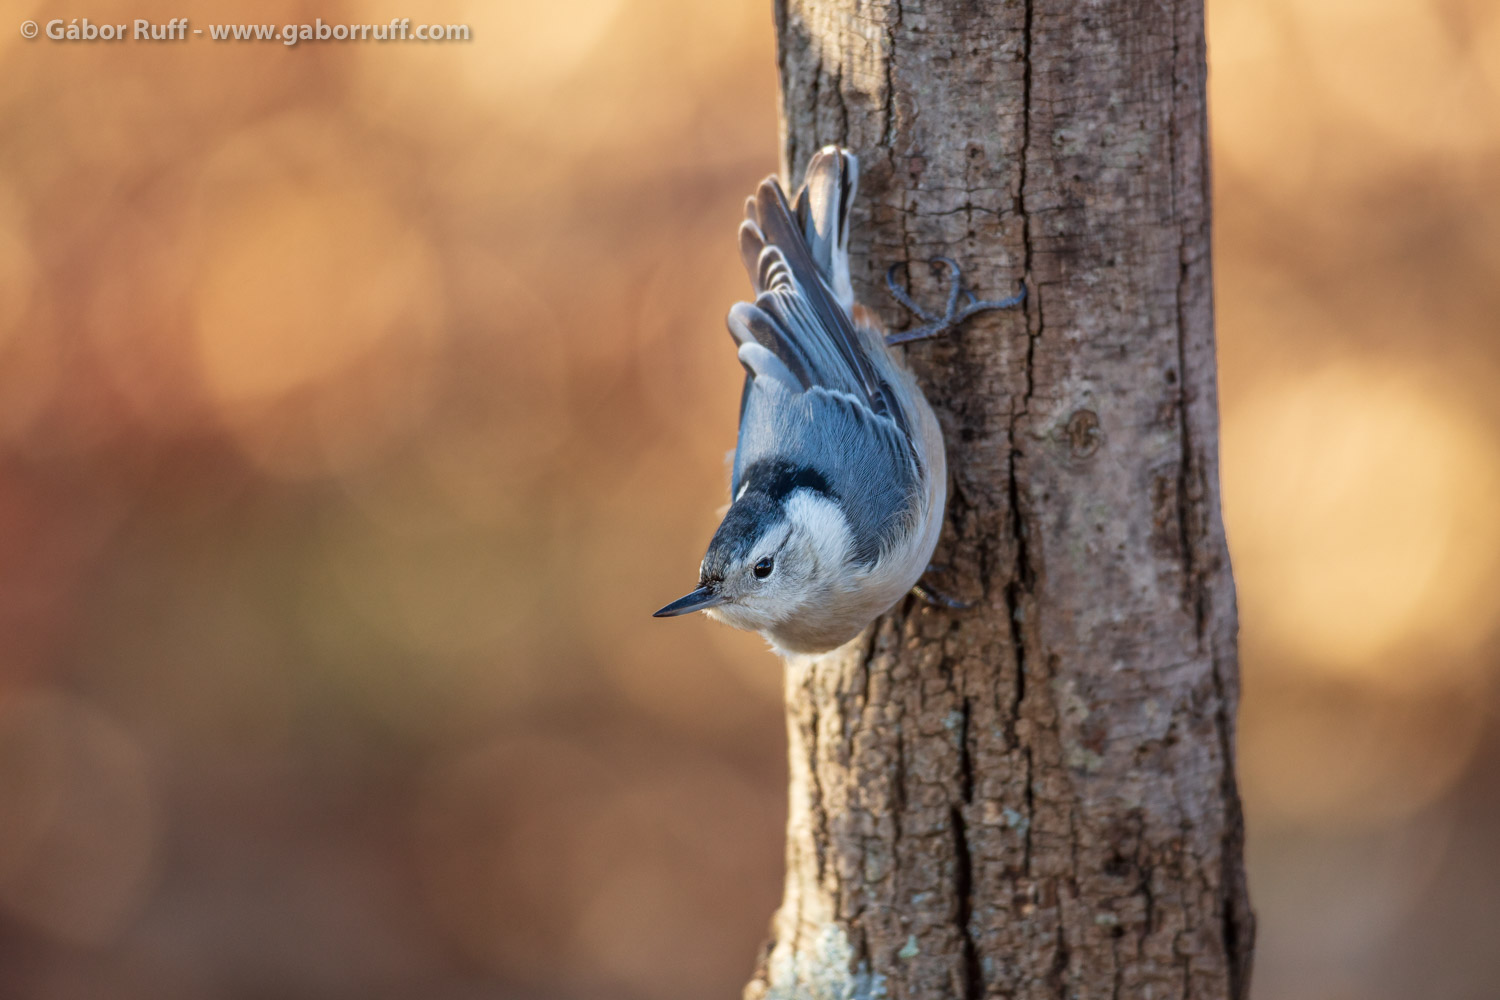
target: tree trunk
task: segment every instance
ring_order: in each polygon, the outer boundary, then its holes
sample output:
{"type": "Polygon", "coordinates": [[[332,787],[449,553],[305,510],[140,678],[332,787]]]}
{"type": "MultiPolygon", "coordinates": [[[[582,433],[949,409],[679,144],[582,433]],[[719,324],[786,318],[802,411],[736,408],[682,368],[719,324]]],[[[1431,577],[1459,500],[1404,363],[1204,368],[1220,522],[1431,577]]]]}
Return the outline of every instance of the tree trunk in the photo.
{"type": "Polygon", "coordinates": [[[950,338],[911,346],[908,356],[944,426],[952,475],[940,589],[975,605],[953,612],[906,601],[845,650],[786,668],[791,780],[785,897],[747,999],[1240,998],[1246,996],[1253,934],[1242,863],[1242,823],[1232,760],[1237,691],[1236,610],[1219,508],[1202,0],[1017,0],[987,5],[968,0],[776,0],[786,177],[795,182],[810,153],[827,142],[850,146],[863,165],[852,240],[856,293],[897,327],[908,320],[881,291],[886,266],[907,262],[919,300],[942,301],[941,281],[922,261],[941,253],[957,258],[980,296],[999,299],[1025,281],[1030,294],[1022,311],[982,314],[950,338]]]}

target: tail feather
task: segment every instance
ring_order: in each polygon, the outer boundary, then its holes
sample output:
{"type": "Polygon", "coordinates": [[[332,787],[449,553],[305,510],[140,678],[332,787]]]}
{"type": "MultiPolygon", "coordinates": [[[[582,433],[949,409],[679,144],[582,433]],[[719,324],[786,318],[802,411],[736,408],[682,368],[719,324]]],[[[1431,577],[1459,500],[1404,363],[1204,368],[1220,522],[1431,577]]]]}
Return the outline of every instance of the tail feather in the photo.
{"type": "MultiPolygon", "coordinates": [[[[789,208],[790,220],[800,235],[819,277],[846,314],[852,314],[854,298],[850,276],[848,249],[850,211],[858,184],[858,160],[852,152],[828,145],[812,157],[803,184],[789,208]]],[[[759,193],[746,201],[746,222],[740,229],[740,246],[743,265],[759,293],[767,288],[761,257],[766,245],[784,245],[791,234],[777,226],[775,231],[762,231],[776,224],[787,210],[779,211],[763,185],[759,193]]]]}
{"type": "Polygon", "coordinates": [[[827,285],[846,312],[851,312],[854,301],[849,269],[848,247],[850,210],[858,185],[858,161],[852,152],[828,145],[814,155],[809,164],[804,184],[796,197],[793,207],[812,257],[827,285]]]}
{"type": "Polygon", "coordinates": [[[745,211],[745,220],[738,231],[742,263],[758,293],[763,288],[759,283],[759,261],[760,255],[765,246],[764,236],[755,221],[757,217],[756,199],[752,196],[746,200],[745,211]]]}
{"type": "Polygon", "coordinates": [[[815,155],[809,166],[806,184],[798,191],[793,209],[776,179],[768,178],[749,201],[739,235],[741,257],[757,294],[753,303],[742,303],[731,309],[728,326],[738,344],[756,343],[781,362],[774,374],[763,365],[767,355],[754,350],[740,354],[751,375],[763,374],[804,387],[819,386],[859,398],[875,415],[889,415],[905,431],[906,418],[854,326],[848,255],[849,206],[857,184],[857,159],[849,152],[828,146],[815,155]]]}

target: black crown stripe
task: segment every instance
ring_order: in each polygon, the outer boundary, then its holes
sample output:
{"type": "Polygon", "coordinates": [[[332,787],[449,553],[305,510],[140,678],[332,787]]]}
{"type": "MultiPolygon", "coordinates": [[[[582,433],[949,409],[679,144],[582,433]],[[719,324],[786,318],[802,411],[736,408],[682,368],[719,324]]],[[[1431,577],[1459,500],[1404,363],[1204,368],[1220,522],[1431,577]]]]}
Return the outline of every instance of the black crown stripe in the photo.
{"type": "Polygon", "coordinates": [[[805,488],[831,498],[836,496],[824,476],[811,467],[797,465],[782,459],[762,459],[751,464],[744,472],[743,480],[748,486],[748,492],[762,493],[774,502],[780,502],[797,489],[805,488]]]}

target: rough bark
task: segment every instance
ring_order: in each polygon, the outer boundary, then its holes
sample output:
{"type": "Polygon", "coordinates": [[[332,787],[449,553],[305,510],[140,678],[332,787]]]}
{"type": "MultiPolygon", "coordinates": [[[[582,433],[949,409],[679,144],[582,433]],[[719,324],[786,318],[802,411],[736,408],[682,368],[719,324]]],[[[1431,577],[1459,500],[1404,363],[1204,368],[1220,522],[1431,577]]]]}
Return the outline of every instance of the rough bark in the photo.
{"type": "Polygon", "coordinates": [[[856,292],[896,327],[908,321],[880,290],[885,267],[907,261],[918,293],[940,302],[939,282],[922,260],[951,254],[984,297],[1009,295],[1023,278],[1031,294],[1021,312],[983,314],[952,338],[913,346],[908,355],[945,427],[952,480],[946,530],[935,561],[949,567],[941,589],[975,603],[971,611],[936,610],[908,600],[842,652],[787,667],[791,784],[785,899],[746,998],[1241,998],[1246,995],[1253,933],[1242,865],[1242,824],[1232,762],[1237,694],[1236,610],[1219,508],[1202,0],[1010,0],[1004,3],[776,0],[783,103],[783,173],[794,183],[812,150],[831,141],[854,148],[864,168],[853,237],[856,292]]]}

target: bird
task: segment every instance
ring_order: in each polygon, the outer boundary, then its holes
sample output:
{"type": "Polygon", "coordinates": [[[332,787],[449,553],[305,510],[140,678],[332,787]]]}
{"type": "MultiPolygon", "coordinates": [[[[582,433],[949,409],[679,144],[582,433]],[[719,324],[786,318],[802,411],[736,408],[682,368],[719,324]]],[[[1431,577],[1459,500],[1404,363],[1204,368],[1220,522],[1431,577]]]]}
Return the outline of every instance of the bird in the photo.
{"type": "Polygon", "coordinates": [[[730,626],[759,633],[784,657],[826,653],[850,641],[920,584],[939,539],[947,496],[946,454],[941,427],[913,374],[893,347],[948,332],[977,311],[1015,307],[1025,299],[1025,290],[1000,301],[982,301],[964,290],[959,266],[947,256],[932,259],[950,268],[950,291],[943,316],[921,309],[895,281],[896,263],[886,273],[887,288],[926,325],[888,336],[874,313],[854,300],[849,261],[850,213],[858,189],[859,161],[848,149],[827,145],[811,156],[803,184],[790,201],[776,176],[766,178],[746,202],[746,217],[739,230],[739,249],[755,295],[729,309],[727,324],[745,372],[730,486],[731,502],[705,551],[695,589],[655,612],[657,618],[701,612],[730,626]]]}

